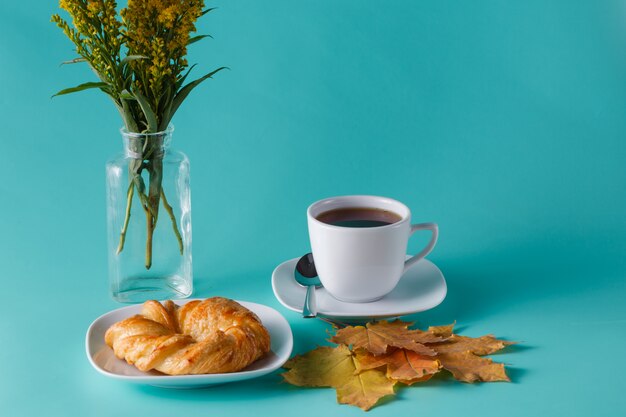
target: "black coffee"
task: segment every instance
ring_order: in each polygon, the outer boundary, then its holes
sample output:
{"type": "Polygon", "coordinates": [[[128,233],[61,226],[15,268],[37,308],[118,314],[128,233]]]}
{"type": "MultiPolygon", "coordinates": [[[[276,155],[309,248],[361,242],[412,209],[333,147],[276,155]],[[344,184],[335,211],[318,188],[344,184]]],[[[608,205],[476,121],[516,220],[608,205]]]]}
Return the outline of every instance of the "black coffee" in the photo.
{"type": "Polygon", "coordinates": [[[322,222],[332,225],[345,227],[360,228],[379,227],[395,223],[401,220],[401,216],[394,212],[376,208],[357,207],[341,208],[323,212],[315,218],[322,222]]]}

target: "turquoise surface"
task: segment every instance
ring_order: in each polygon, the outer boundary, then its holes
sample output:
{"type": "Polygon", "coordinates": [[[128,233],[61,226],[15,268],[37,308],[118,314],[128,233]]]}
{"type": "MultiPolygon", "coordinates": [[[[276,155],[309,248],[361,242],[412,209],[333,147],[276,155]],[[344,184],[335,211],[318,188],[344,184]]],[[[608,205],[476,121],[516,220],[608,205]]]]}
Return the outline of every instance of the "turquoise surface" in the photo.
{"type": "MultiPolygon", "coordinates": [[[[200,63],[197,75],[224,64],[231,67],[193,93],[175,118],[174,146],[188,153],[191,161],[196,297],[219,295],[267,304],[284,314],[293,327],[296,354],[326,343],[326,323],[304,320],[275,301],[270,285],[271,272],[278,263],[309,251],[304,211],[310,202],[327,196],[358,193],[378,194],[400,199],[412,208],[415,221],[438,221],[442,237],[429,258],[444,271],[450,291],[442,306],[410,318],[422,326],[456,321],[465,335],[492,334],[522,343],[495,358],[508,364],[513,383],[461,384],[445,378],[397,391],[397,396],[369,412],[376,416],[409,415],[557,416],[619,415],[625,409],[626,331],[626,6],[623,1],[530,0],[526,1],[252,1],[210,2],[220,8],[201,23],[200,32],[215,36],[192,47],[190,61],[200,63]]],[[[134,386],[104,377],[91,368],[84,354],[85,331],[94,318],[118,306],[107,294],[104,161],[121,148],[119,117],[110,102],[97,91],[50,99],[60,89],[94,79],[86,67],[58,65],[73,56],[70,44],[49,21],[57,2],[0,2],[0,283],[0,416],[222,415],[285,415],[304,416],[364,415],[360,409],[336,404],[333,389],[301,389],[284,384],[277,373],[252,381],[203,390],[179,391],[134,386]]],[[[416,251],[424,242],[416,238],[409,251],[416,251]]]]}

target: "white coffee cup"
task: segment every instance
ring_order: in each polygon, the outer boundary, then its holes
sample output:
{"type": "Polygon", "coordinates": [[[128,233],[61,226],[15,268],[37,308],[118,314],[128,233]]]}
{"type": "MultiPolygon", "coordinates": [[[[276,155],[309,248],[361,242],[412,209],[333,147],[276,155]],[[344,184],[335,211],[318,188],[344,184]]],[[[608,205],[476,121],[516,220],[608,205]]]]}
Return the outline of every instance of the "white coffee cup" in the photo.
{"type": "Polygon", "coordinates": [[[328,198],[313,203],[307,210],[309,236],[315,265],[321,282],[327,292],[340,301],[353,302],[371,302],[383,297],[395,288],[403,274],[414,264],[431,252],[435,245],[438,237],[438,226],[434,223],[411,224],[411,213],[408,207],[401,202],[385,197],[362,195],[353,195],[328,198]],[[349,208],[367,208],[388,211],[397,214],[400,219],[394,223],[375,227],[349,227],[322,222],[317,218],[322,214],[332,210],[349,208]],[[430,241],[422,251],[407,260],[406,255],[409,236],[419,230],[430,230],[432,234],[430,241]]]}

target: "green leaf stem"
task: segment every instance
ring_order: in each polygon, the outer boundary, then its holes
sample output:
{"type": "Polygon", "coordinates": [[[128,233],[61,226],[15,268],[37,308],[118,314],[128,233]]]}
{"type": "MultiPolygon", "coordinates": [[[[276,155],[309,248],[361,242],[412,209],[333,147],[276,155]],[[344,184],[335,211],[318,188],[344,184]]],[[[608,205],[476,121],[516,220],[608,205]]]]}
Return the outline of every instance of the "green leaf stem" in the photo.
{"type": "Polygon", "coordinates": [[[95,88],[101,89],[105,88],[109,86],[106,82],[86,82],[75,87],[64,89],[58,92],[51,97],[54,97],[64,95],[95,88]]]}
{"type": "Polygon", "coordinates": [[[193,89],[207,79],[211,78],[212,76],[225,69],[230,69],[227,67],[221,67],[215,70],[196,80],[189,83],[180,89],[176,95],[173,100],[171,109],[170,110],[169,119],[171,119],[178,109],[179,107],[193,89]]]}

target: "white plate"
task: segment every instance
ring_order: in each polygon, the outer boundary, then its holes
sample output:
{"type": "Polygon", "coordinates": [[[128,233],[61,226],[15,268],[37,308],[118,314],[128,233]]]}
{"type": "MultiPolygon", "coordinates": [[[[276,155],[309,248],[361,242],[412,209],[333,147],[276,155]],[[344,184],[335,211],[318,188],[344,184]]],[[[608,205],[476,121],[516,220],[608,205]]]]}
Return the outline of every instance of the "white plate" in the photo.
{"type": "MultiPolygon", "coordinates": [[[[284,317],[277,311],[267,306],[250,302],[236,301],[243,306],[254,312],[260,319],[269,332],[271,339],[271,351],[267,356],[255,362],[248,367],[241,371],[232,373],[170,376],[155,371],[143,372],[115,356],[112,349],[105,344],[104,339],[105,332],[112,324],[141,312],[142,304],[124,307],[105,314],[96,319],[89,328],[86,335],[86,351],[89,361],[96,370],[106,376],[130,382],[168,388],[197,388],[255,378],[269,373],[281,367],[289,357],[292,351],[293,343],[293,337],[290,326],[284,317]]],[[[182,305],[193,300],[178,300],[177,304],[182,305]]]]}
{"type": "MultiPolygon", "coordinates": [[[[447,290],[446,282],[441,271],[431,262],[423,258],[407,271],[393,291],[381,299],[373,302],[365,303],[351,303],[340,301],[332,297],[323,287],[316,290],[316,298],[319,315],[330,318],[350,320],[362,320],[403,316],[431,309],[437,306],[444,300],[447,290]]],[[[295,281],[293,273],[296,264],[299,258],[294,258],[279,265],[274,271],[272,277],[272,285],[275,296],[286,308],[301,313],[306,293],[306,289],[295,281]]]]}

